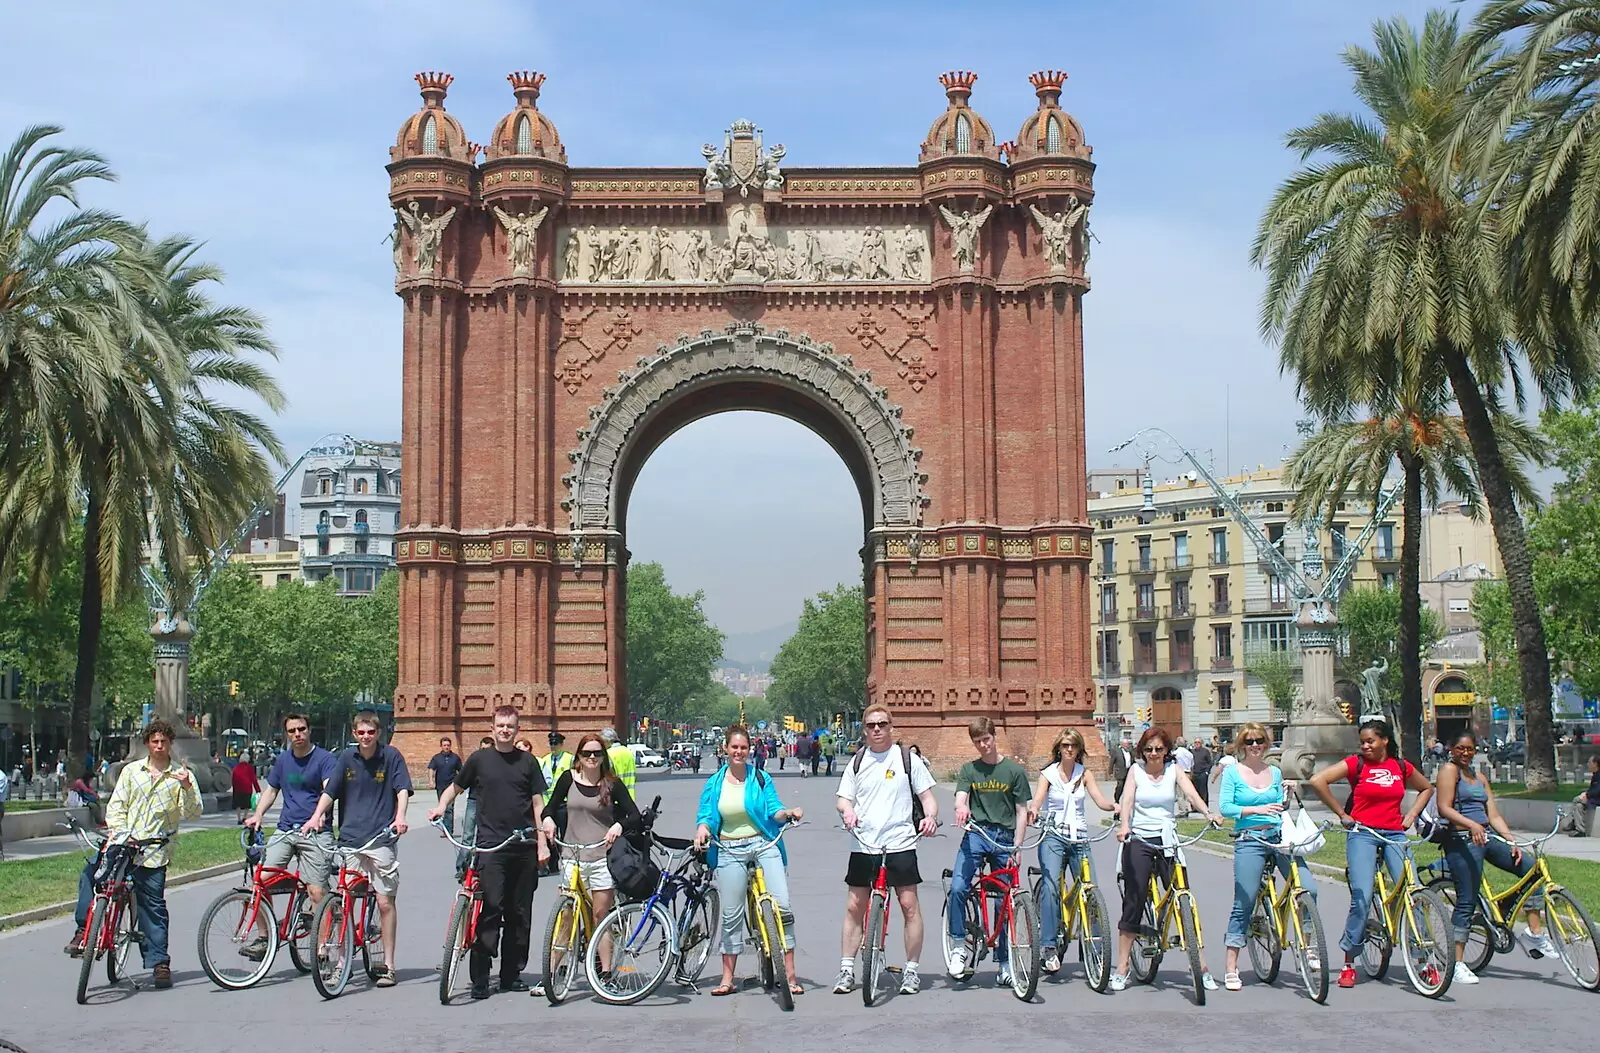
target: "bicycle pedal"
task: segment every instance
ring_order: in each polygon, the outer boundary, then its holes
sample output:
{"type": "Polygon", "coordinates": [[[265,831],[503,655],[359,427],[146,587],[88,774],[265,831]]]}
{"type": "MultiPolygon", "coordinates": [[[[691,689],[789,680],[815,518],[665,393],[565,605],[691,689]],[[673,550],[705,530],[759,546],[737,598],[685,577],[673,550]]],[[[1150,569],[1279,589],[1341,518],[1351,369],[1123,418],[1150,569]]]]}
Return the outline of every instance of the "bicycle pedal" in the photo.
{"type": "Polygon", "coordinates": [[[1182,939],[1180,935],[1174,935],[1169,937],[1167,946],[1171,949],[1175,949],[1181,947],[1182,943],[1182,939]]]}

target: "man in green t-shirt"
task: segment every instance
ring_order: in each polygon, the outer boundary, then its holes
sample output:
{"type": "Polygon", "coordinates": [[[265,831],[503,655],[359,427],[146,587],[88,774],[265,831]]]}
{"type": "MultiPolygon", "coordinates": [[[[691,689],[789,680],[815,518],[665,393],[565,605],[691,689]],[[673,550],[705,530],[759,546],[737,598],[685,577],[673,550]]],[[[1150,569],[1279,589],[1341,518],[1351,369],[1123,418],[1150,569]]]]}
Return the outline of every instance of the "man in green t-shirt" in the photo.
{"type": "MultiPolygon", "coordinates": [[[[962,982],[974,975],[965,945],[967,900],[976,876],[986,860],[994,868],[1007,866],[1015,852],[1007,846],[1019,844],[1026,830],[1031,793],[1025,769],[1017,761],[1002,757],[998,751],[993,720],[983,716],[969,723],[969,736],[979,757],[960,768],[956,783],[955,821],[966,829],[956,855],[947,907],[949,930],[953,951],[947,964],[951,979],[962,982]]],[[[1011,984],[1006,938],[1003,931],[996,955],[1001,986],[1011,984]]]]}

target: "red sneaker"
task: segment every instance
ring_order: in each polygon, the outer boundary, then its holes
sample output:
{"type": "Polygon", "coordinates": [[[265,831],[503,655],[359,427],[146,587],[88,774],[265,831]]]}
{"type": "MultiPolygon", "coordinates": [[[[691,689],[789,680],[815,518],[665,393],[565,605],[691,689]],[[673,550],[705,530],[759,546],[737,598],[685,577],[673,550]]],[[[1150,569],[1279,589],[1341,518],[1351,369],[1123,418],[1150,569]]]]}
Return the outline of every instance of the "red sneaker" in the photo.
{"type": "Polygon", "coordinates": [[[1338,986],[1342,988],[1353,988],[1356,984],[1356,972],[1352,966],[1346,965],[1342,969],[1339,975],[1338,982],[1338,986]]]}

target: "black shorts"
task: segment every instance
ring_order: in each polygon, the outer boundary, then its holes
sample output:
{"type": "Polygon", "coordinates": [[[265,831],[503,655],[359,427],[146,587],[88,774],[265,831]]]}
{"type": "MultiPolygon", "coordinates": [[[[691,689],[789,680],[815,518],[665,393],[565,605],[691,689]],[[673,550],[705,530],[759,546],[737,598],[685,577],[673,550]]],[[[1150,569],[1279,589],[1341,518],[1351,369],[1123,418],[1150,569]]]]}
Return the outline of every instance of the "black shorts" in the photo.
{"type": "Polygon", "coordinates": [[[246,810],[252,808],[252,803],[251,799],[253,795],[250,791],[242,791],[234,790],[232,796],[232,805],[235,810],[246,810]]]}
{"type": "MultiPolygon", "coordinates": [[[[922,881],[918,868],[917,854],[914,849],[890,853],[885,858],[885,868],[888,885],[893,888],[918,886],[922,881]]],[[[855,888],[871,888],[876,880],[879,862],[879,855],[852,851],[849,857],[845,879],[847,886],[855,888]]]]}

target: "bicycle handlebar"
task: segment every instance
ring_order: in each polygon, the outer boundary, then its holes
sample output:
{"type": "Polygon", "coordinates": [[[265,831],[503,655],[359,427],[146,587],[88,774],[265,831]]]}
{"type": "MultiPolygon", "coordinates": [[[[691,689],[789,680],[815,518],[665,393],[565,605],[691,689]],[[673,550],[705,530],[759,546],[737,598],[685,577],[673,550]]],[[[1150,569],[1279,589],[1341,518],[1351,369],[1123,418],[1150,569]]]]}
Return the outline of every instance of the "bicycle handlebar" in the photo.
{"type": "Polygon", "coordinates": [[[107,844],[115,842],[128,845],[138,851],[142,851],[169,843],[172,839],[171,834],[155,838],[140,839],[124,834],[93,835],[80,824],[77,819],[69,814],[65,822],[56,822],[55,826],[67,829],[75,835],[85,847],[98,852],[107,844]],[[99,841],[93,839],[97,836],[101,837],[99,841]]]}
{"type": "Polygon", "coordinates": [[[563,848],[574,851],[579,851],[609,847],[609,842],[603,839],[599,841],[587,844],[571,843],[547,835],[546,839],[563,848]]]}
{"type": "Polygon", "coordinates": [[[1550,831],[1546,834],[1525,840],[1509,839],[1501,836],[1492,830],[1487,831],[1489,836],[1511,847],[1518,848],[1530,848],[1539,849],[1559,832],[1561,822],[1569,816],[1568,808],[1558,807],[1556,811],[1556,817],[1550,831]]]}
{"type": "MultiPolygon", "coordinates": [[[[851,834],[861,846],[863,853],[870,855],[885,855],[893,853],[885,846],[875,846],[861,839],[857,830],[849,828],[841,823],[831,824],[833,828],[851,834]]],[[[945,837],[944,833],[938,832],[932,835],[922,835],[919,830],[917,834],[918,840],[926,838],[945,837]]],[[[936,830],[942,830],[943,824],[935,820],[936,830]]]]}
{"type": "Polygon", "coordinates": [[[1031,842],[1005,844],[997,841],[992,837],[978,824],[969,819],[962,827],[963,831],[976,833],[997,850],[1015,853],[1036,848],[1045,835],[1045,831],[1040,830],[1038,838],[1031,842]]]}
{"type": "Polygon", "coordinates": [[[1136,833],[1130,832],[1130,838],[1164,849],[1176,849],[1188,847],[1200,841],[1207,833],[1220,828],[1217,824],[1208,821],[1202,829],[1191,838],[1176,838],[1172,844],[1154,844],[1141,837],[1136,833]]]}
{"type": "Polygon", "coordinates": [[[1048,834],[1059,837],[1071,843],[1082,844],[1090,844],[1097,843],[1115,832],[1115,825],[1104,827],[1101,833],[1093,837],[1075,836],[1071,833],[1071,827],[1062,825],[1049,818],[1041,818],[1036,825],[1048,834]]]}
{"type": "Polygon", "coordinates": [[[492,847],[479,847],[460,842],[454,837],[453,833],[445,828],[442,819],[430,820],[430,825],[437,827],[444,835],[449,842],[459,849],[470,852],[486,853],[493,853],[504,849],[515,842],[524,842],[536,840],[537,832],[531,827],[515,829],[508,838],[499,845],[492,847]]]}
{"type": "MultiPolygon", "coordinates": [[[[1285,852],[1291,852],[1295,849],[1310,845],[1310,841],[1287,843],[1280,841],[1274,842],[1268,840],[1253,829],[1248,829],[1241,831],[1236,831],[1235,838],[1258,842],[1270,848],[1285,852]]],[[[1331,820],[1323,820],[1317,826],[1319,835],[1327,830],[1331,825],[1331,820]]]]}
{"type": "Polygon", "coordinates": [[[1427,839],[1410,837],[1403,831],[1398,831],[1398,837],[1394,836],[1394,832],[1388,832],[1376,830],[1362,823],[1354,822],[1347,824],[1347,829],[1353,832],[1365,831],[1391,847],[1411,848],[1419,845],[1431,843],[1427,839]]]}

